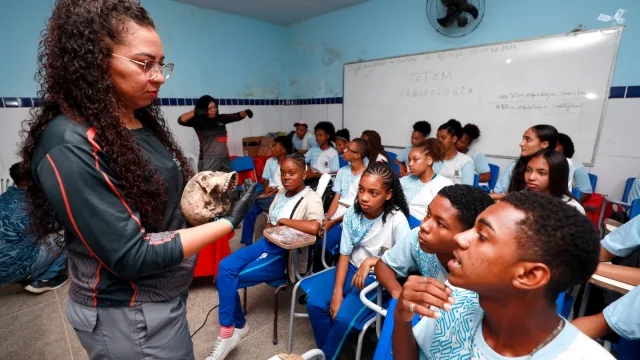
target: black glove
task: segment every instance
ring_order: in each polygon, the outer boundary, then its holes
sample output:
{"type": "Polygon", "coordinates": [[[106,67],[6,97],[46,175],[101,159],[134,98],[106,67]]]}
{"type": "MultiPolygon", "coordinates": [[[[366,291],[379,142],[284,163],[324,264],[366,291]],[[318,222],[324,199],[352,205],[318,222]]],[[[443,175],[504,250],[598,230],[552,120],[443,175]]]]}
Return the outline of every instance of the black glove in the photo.
{"type": "Polygon", "coordinates": [[[253,118],[253,114],[252,110],[248,109],[245,110],[246,115],[250,118],[253,118]]]}
{"type": "Polygon", "coordinates": [[[221,218],[228,220],[232,225],[234,229],[241,223],[244,217],[250,210],[254,204],[256,196],[257,184],[253,183],[249,180],[246,180],[244,184],[244,192],[241,197],[234,203],[226,214],[221,218]]]}
{"type": "Polygon", "coordinates": [[[208,113],[209,112],[205,109],[196,109],[194,112],[195,117],[199,118],[206,117],[207,117],[208,113]]]}

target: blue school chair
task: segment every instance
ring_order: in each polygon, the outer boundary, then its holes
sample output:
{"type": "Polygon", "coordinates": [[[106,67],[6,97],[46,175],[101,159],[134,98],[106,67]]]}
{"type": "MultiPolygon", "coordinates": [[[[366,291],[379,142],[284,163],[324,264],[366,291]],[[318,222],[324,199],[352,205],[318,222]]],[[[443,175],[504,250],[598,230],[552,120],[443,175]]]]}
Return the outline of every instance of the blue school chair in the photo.
{"type": "MultiPolygon", "coordinates": [[[[295,313],[295,307],[296,301],[298,297],[297,292],[300,287],[305,293],[309,292],[311,281],[307,282],[302,280],[296,283],[293,289],[292,293],[290,314],[289,329],[287,353],[291,353],[293,345],[293,323],[296,318],[307,318],[309,317],[307,313],[295,313]]],[[[381,322],[377,315],[363,323],[361,322],[355,323],[352,329],[359,332],[356,354],[355,360],[360,360],[363,342],[366,331],[373,323],[377,322],[381,325],[381,322]]],[[[374,282],[362,290],[360,294],[360,298],[363,302],[365,306],[369,307],[365,301],[371,304],[374,304],[366,298],[366,293],[377,287],[378,291],[377,296],[377,306],[382,309],[383,304],[382,293],[382,287],[378,287],[378,282],[374,282]]],[[[317,275],[333,269],[333,267],[319,272],[313,275],[317,275]]],[[[379,336],[380,325],[376,328],[378,334],[379,336]]]]}
{"type": "MultiPolygon", "coordinates": [[[[251,171],[252,176],[252,180],[257,183],[258,179],[253,160],[253,158],[249,156],[244,156],[242,157],[237,157],[234,159],[230,160],[231,170],[239,173],[249,171],[251,171]]],[[[265,191],[263,185],[258,183],[257,192],[265,191]]],[[[241,191],[241,184],[236,187],[241,191]]]]}
{"type": "Polygon", "coordinates": [[[391,164],[395,163],[394,162],[397,158],[398,154],[393,152],[387,151],[386,150],[387,155],[389,158],[389,163],[391,164]]]}
{"type": "Polygon", "coordinates": [[[490,178],[489,182],[485,185],[480,186],[479,183],[479,175],[477,174],[474,175],[474,181],[473,186],[479,188],[488,193],[491,193],[495,187],[496,184],[498,180],[499,170],[500,172],[500,167],[494,164],[489,164],[491,177],[490,178]]]}
{"type": "Polygon", "coordinates": [[[629,209],[629,218],[631,219],[640,214],[640,199],[635,199],[637,200],[632,201],[631,205],[629,209]]]}
{"type": "Polygon", "coordinates": [[[597,175],[589,173],[589,175],[588,173],[589,178],[592,188],[592,193],[595,193],[596,191],[596,187],[598,179],[597,175]]]}
{"type": "Polygon", "coordinates": [[[620,341],[616,344],[611,345],[613,350],[614,350],[618,360],[634,360],[638,359],[638,355],[640,352],[640,340],[629,340],[624,338],[620,338],[620,341]]]}
{"type": "Polygon", "coordinates": [[[400,166],[397,164],[393,162],[391,162],[390,165],[396,174],[397,175],[401,174],[400,173],[400,166]]]}

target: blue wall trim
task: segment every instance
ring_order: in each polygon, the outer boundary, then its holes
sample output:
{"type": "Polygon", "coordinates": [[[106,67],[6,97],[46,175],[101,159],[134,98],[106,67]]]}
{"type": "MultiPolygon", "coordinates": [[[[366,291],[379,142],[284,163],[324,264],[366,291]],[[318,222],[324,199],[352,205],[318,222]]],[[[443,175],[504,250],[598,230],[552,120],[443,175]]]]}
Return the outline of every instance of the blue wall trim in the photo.
{"type": "MultiPolygon", "coordinates": [[[[216,100],[220,106],[284,106],[307,105],[343,104],[343,97],[329,97],[327,98],[289,99],[232,99],[220,98],[216,100]]],[[[38,106],[42,101],[38,98],[14,97],[2,97],[0,100],[0,108],[20,108],[38,106]]],[[[610,89],[609,98],[640,98],[640,86],[615,86],[610,89]]],[[[197,102],[198,98],[159,98],[154,101],[161,106],[193,106],[197,102]]]]}
{"type": "MultiPolygon", "coordinates": [[[[297,99],[217,99],[216,100],[220,106],[283,106],[304,105],[343,104],[343,97],[331,97],[329,98],[297,99]]],[[[0,99],[0,108],[14,108],[38,106],[42,101],[37,98],[11,97],[4,97],[0,99]]],[[[164,106],[194,106],[198,99],[196,98],[157,98],[154,103],[164,106]]]]}

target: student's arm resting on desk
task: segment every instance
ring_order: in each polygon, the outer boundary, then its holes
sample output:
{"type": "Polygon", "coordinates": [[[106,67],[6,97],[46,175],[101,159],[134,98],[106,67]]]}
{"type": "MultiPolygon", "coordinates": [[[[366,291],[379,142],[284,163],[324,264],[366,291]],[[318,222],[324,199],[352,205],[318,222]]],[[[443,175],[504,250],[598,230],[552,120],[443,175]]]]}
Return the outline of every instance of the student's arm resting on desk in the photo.
{"type": "Polygon", "coordinates": [[[640,287],[633,288],[633,290],[606,307],[603,312],[595,315],[578,318],[572,321],[573,325],[586,335],[593,339],[598,339],[614,331],[619,335],[630,340],[635,340],[640,338],[640,287]]]}
{"type": "Polygon", "coordinates": [[[318,232],[320,230],[321,222],[314,220],[295,220],[283,218],[279,220],[275,226],[286,226],[315,236],[318,232]]]}
{"type": "Polygon", "coordinates": [[[58,218],[73,235],[86,246],[90,254],[112,273],[122,278],[133,280],[177,265],[185,258],[189,257],[202,248],[232,231],[233,227],[229,221],[218,221],[190,229],[152,233],[147,233],[141,223],[140,213],[129,205],[123,197],[118,181],[99,151],[94,159],[93,149],[74,145],[63,145],[52,149],[37,167],[37,178],[40,186],[51,203],[58,218]]]}
{"type": "MultiPolygon", "coordinates": [[[[307,205],[306,212],[303,220],[295,220],[283,218],[278,220],[277,224],[274,226],[287,226],[306,233],[316,236],[323,222],[324,217],[321,198],[314,191],[309,191],[304,199],[307,205]]],[[[285,196],[283,192],[281,196],[285,196]]]]}
{"type": "Polygon", "coordinates": [[[631,267],[611,264],[605,263],[600,263],[596,269],[595,274],[614,280],[631,285],[636,286],[640,285],[640,269],[631,267]]]}

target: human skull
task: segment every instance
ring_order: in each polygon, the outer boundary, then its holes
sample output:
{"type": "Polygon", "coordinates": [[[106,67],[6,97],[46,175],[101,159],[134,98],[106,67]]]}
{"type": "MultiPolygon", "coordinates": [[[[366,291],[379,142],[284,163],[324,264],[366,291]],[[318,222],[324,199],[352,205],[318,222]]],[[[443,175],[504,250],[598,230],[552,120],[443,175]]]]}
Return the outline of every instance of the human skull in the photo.
{"type": "Polygon", "coordinates": [[[229,194],[236,187],[238,176],[236,172],[227,173],[221,172],[204,171],[198,173],[190,179],[186,186],[180,203],[183,215],[189,224],[195,226],[203,224],[208,222],[212,219],[227,212],[230,206],[229,194]]]}

